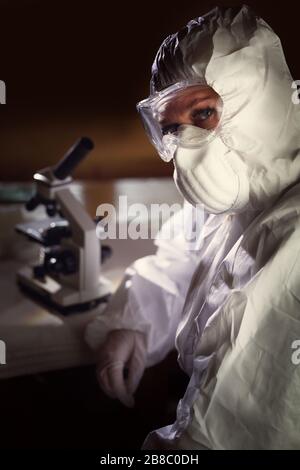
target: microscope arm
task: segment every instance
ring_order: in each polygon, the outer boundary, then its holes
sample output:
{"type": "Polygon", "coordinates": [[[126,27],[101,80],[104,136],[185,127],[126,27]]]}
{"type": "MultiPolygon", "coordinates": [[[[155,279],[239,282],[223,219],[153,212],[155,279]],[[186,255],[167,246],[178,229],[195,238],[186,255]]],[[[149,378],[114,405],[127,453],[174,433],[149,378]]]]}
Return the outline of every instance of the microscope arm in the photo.
{"type": "Polygon", "coordinates": [[[79,283],[80,290],[92,289],[99,282],[100,270],[100,264],[101,250],[100,241],[97,237],[95,224],[92,218],[90,217],[81,204],[69,189],[61,189],[56,192],[56,198],[59,204],[62,215],[69,223],[71,230],[73,244],[80,248],[79,253],[80,260],[79,258],[80,267],[79,271],[80,275],[79,283]]]}

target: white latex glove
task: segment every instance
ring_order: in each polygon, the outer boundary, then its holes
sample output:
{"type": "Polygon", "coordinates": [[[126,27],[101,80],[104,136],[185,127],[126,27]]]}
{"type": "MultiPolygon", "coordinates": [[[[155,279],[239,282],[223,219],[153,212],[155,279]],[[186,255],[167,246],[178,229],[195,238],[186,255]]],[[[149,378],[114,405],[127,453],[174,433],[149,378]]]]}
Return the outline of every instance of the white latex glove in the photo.
{"type": "Polygon", "coordinates": [[[146,362],[146,339],[144,334],[140,332],[132,330],[121,329],[111,331],[108,335],[105,341],[98,351],[97,378],[101,388],[109,397],[119,399],[125,406],[134,407],[134,400],[133,395],[136,390],[145,370],[146,362]]]}

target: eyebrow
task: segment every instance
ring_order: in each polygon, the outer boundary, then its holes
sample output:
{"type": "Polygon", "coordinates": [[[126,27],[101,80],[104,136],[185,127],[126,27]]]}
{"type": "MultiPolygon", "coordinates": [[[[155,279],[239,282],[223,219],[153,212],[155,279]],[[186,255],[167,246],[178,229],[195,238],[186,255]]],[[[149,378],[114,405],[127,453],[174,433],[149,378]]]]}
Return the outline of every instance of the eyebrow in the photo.
{"type": "Polygon", "coordinates": [[[199,102],[206,101],[204,100],[212,99],[212,97],[208,95],[204,97],[202,97],[194,98],[192,101],[187,104],[187,107],[191,107],[198,103],[199,102]]]}

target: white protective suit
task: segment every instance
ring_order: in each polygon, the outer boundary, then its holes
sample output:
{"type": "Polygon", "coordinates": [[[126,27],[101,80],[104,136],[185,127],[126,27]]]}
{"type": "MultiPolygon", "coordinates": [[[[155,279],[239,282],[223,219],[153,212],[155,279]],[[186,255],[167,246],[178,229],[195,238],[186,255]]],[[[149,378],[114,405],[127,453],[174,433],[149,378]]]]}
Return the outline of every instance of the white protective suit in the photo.
{"type": "MultiPolygon", "coordinates": [[[[267,24],[244,6],[238,10],[217,8],[204,17],[192,21],[178,34],[168,37],[161,47],[153,67],[152,90],[162,89],[179,80],[200,76],[221,96],[224,104],[222,131],[223,142],[237,153],[247,166],[250,192],[249,205],[241,212],[208,215],[193,249],[187,249],[182,236],[168,242],[157,240],[157,254],[137,261],[127,271],[123,284],[107,312],[88,327],[86,340],[96,349],[108,330],[123,328],[137,330],[147,334],[148,366],[163,359],[176,343],[181,367],[190,377],[188,388],[178,407],[177,419],[174,424],[153,432],[146,439],[144,449],[300,449],[300,367],[292,359],[294,343],[300,336],[300,107],[292,101],[292,78],[287,67],[279,39],[267,24]]],[[[196,211],[192,205],[187,210],[196,211]]]]}

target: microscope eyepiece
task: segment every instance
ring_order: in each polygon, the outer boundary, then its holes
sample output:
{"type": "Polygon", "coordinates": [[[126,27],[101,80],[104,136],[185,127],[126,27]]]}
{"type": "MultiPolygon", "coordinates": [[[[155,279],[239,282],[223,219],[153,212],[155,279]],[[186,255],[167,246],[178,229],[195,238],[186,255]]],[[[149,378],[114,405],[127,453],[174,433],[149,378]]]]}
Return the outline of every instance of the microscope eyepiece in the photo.
{"type": "Polygon", "coordinates": [[[69,150],[58,164],[54,167],[53,172],[54,176],[59,180],[63,180],[71,174],[75,168],[86,156],[94,147],[94,143],[89,137],[83,137],[77,141],[69,150]]]}

